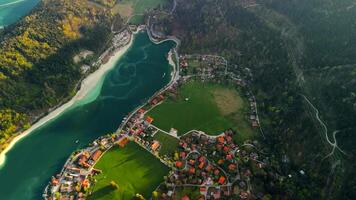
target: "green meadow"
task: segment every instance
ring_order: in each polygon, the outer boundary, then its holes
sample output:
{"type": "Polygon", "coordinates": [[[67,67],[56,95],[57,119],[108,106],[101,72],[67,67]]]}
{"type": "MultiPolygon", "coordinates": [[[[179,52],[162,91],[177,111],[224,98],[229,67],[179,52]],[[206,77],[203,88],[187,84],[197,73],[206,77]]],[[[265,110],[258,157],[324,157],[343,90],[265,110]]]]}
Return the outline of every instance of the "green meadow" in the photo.
{"type": "Polygon", "coordinates": [[[167,175],[169,171],[169,168],[162,164],[159,160],[135,143],[130,141],[124,148],[114,147],[104,154],[103,156],[95,166],[96,169],[100,169],[104,172],[94,177],[97,181],[93,188],[93,194],[87,199],[104,200],[112,200],[110,199],[122,200],[131,199],[137,193],[142,194],[147,199],[149,199],[152,193],[160,183],[164,181],[163,177],[167,175]],[[118,189],[114,189],[110,184],[111,181],[115,181],[118,185],[118,189]]]}
{"type": "Polygon", "coordinates": [[[153,138],[154,140],[158,140],[160,142],[161,146],[159,152],[160,155],[163,155],[172,156],[176,150],[178,146],[179,142],[180,141],[176,138],[172,136],[166,134],[159,131],[159,132],[156,133],[153,138]]]}
{"type": "Polygon", "coordinates": [[[141,24],[143,23],[145,11],[148,10],[156,8],[167,3],[167,0],[123,0],[121,1],[120,1],[115,5],[113,9],[115,13],[119,13],[123,18],[130,19],[129,22],[131,24],[141,24]]]}
{"type": "Polygon", "coordinates": [[[210,83],[203,83],[199,81],[189,81],[182,86],[179,91],[179,97],[176,99],[167,99],[161,104],[150,111],[147,115],[152,116],[154,120],[153,124],[158,127],[168,132],[169,132],[172,127],[178,130],[178,135],[182,135],[187,132],[194,129],[203,131],[211,135],[217,135],[229,128],[233,128],[238,131],[238,136],[242,140],[251,137],[254,133],[250,125],[248,118],[248,104],[239,94],[237,90],[233,87],[210,83]]]}

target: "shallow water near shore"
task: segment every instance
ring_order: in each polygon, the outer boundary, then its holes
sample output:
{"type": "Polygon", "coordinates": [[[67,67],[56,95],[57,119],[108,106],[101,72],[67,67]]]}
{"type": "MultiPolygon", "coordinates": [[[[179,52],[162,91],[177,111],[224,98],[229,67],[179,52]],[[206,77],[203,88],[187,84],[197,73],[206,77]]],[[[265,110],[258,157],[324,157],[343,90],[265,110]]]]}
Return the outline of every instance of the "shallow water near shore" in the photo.
{"type": "Polygon", "coordinates": [[[14,200],[25,199],[40,199],[44,188],[52,175],[54,175],[60,171],[64,163],[68,157],[74,150],[82,148],[98,137],[116,130],[125,116],[136,107],[141,104],[157,91],[169,82],[170,76],[162,76],[170,73],[171,68],[166,57],[168,52],[176,43],[170,41],[157,45],[153,44],[149,39],[146,33],[140,33],[135,36],[134,42],[131,47],[115,66],[113,69],[108,72],[102,81],[102,87],[99,80],[98,86],[93,89],[85,98],[77,102],[58,117],[34,131],[28,136],[16,144],[6,155],[6,161],[4,165],[0,170],[0,199],[14,200]]]}
{"type": "Polygon", "coordinates": [[[15,22],[27,14],[38,4],[39,0],[0,0],[0,27],[6,26],[11,24],[15,22]]]}

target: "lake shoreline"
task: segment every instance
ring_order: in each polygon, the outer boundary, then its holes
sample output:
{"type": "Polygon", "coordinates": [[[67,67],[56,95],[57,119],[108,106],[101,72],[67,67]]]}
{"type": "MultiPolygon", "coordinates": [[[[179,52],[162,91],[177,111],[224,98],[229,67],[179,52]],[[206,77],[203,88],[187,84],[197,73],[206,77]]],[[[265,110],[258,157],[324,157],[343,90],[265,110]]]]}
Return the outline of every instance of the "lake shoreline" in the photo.
{"type": "MultiPolygon", "coordinates": [[[[99,66],[97,70],[90,74],[81,81],[80,82],[80,89],[77,91],[75,96],[65,103],[59,106],[33,124],[32,124],[30,128],[22,132],[13,138],[9,144],[5,149],[0,152],[0,169],[5,165],[6,159],[6,154],[14,147],[16,143],[20,141],[31,133],[31,132],[49,122],[59,116],[67,109],[74,105],[77,102],[83,99],[88,93],[92,89],[97,85],[109,70],[111,70],[120,59],[127,51],[131,46],[133,42],[135,32],[130,34],[129,42],[123,46],[116,49],[114,54],[110,56],[109,61],[99,66]]],[[[112,46],[108,48],[109,50],[112,46]]]]}

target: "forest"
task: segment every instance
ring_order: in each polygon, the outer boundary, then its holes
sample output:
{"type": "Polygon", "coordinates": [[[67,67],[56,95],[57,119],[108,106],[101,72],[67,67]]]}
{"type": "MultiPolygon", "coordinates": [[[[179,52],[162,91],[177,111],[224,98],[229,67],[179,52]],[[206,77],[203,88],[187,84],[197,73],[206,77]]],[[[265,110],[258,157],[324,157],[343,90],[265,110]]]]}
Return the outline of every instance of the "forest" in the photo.
{"type": "Polygon", "coordinates": [[[168,35],[174,35],[182,40],[181,53],[205,53],[222,55],[238,67],[229,69],[235,71],[248,68],[252,71],[252,82],[251,87],[257,98],[263,130],[267,136],[265,142],[281,163],[281,173],[285,175],[291,174],[294,178],[283,185],[285,194],[270,192],[277,199],[352,199],[356,196],[355,192],[356,182],[354,176],[356,148],[352,144],[355,139],[356,102],[355,95],[355,49],[355,22],[351,20],[356,16],[356,7],[351,0],[336,1],[332,0],[287,1],[279,0],[260,1],[244,0],[179,0],[175,11],[172,15],[160,18],[156,24],[156,29],[168,35]],[[315,111],[306,101],[304,95],[320,110],[320,117],[329,128],[328,135],[331,140],[333,131],[338,131],[336,137],[340,148],[346,151],[345,154],[337,150],[332,156],[326,156],[333,150],[325,140],[324,129],[317,119],[315,111]],[[297,175],[301,168],[307,172],[306,176],[297,175]]]}
{"type": "MultiPolygon", "coordinates": [[[[0,41],[2,47],[0,53],[0,150],[6,147],[10,138],[20,131],[25,129],[42,115],[46,113],[49,109],[62,103],[75,94],[79,80],[85,76],[80,69],[81,63],[74,63],[73,57],[83,49],[93,51],[96,57],[104,51],[111,37],[110,25],[113,19],[112,13],[107,9],[92,2],[88,1],[54,0],[43,0],[33,9],[31,13],[15,24],[7,27],[1,32],[0,41]]],[[[103,5],[109,1],[95,0],[103,5]]],[[[82,61],[91,63],[89,59],[82,61]]]]}

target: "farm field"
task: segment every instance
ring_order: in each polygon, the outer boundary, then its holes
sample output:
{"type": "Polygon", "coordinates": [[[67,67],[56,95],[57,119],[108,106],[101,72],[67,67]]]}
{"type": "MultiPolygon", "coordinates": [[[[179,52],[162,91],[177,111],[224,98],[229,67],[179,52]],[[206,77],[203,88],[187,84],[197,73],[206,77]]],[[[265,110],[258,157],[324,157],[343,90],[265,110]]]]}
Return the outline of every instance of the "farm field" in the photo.
{"type": "Polygon", "coordinates": [[[130,142],[123,148],[114,147],[104,154],[104,155],[94,167],[103,171],[104,172],[94,177],[97,181],[93,188],[93,192],[89,199],[102,200],[116,199],[121,200],[131,199],[137,193],[141,194],[148,199],[159,184],[164,181],[163,177],[168,174],[169,168],[164,165],[157,159],[148,152],[135,143],[134,142],[130,142]],[[114,181],[120,186],[116,190],[111,187],[110,182],[114,181]]]}
{"type": "Polygon", "coordinates": [[[159,132],[156,133],[153,138],[154,140],[158,140],[160,142],[161,146],[159,152],[160,155],[165,155],[172,156],[176,149],[177,149],[179,142],[180,141],[176,138],[172,136],[166,134],[159,131],[159,132]]]}
{"type": "Polygon", "coordinates": [[[231,87],[210,83],[204,83],[197,81],[190,81],[182,86],[179,91],[179,97],[175,100],[169,99],[165,100],[162,104],[151,110],[147,115],[152,116],[154,120],[153,124],[158,127],[168,132],[169,132],[172,127],[178,130],[178,135],[182,135],[191,130],[200,130],[212,135],[217,135],[229,128],[235,128],[238,132],[237,137],[241,137],[241,140],[251,137],[254,132],[250,126],[249,122],[246,118],[246,114],[248,105],[240,96],[236,89],[231,87]]]}
{"type": "Polygon", "coordinates": [[[115,5],[113,9],[114,13],[119,13],[125,20],[129,20],[129,23],[134,24],[138,24],[143,23],[144,18],[143,16],[146,10],[151,9],[158,7],[167,3],[167,0],[124,0],[120,1],[115,5]]]}

